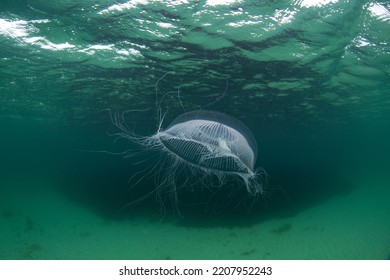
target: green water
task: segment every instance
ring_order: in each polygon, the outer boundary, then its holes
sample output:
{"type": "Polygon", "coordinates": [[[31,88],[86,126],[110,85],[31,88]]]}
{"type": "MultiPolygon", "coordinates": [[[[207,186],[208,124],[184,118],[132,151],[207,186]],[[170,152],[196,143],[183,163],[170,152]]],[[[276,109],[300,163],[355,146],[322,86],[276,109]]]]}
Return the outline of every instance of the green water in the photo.
{"type": "Polygon", "coordinates": [[[390,125],[390,5],[388,1],[307,0],[293,1],[151,1],[1,0],[0,8],[0,259],[390,259],[390,125]],[[241,184],[211,190],[202,186],[195,190],[179,191],[179,215],[171,204],[168,195],[162,206],[153,194],[130,205],[156,188],[153,173],[138,184],[127,183],[134,174],[143,174],[156,164],[154,154],[147,151],[129,159],[117,155],[92,151],[119,153],[127,149],[141,151],[139,146],[108,136],[117,132],[108,112],[125,113],[126,121],[139,135],[151,135],[157,130],[156,101],[165,115],[163,128],[181,113],[204,108],[229,114],[244,122],[253,133],[259,145],[256,167],[263,167],[269,175],[266,197],[249,197],[241,184]]]}

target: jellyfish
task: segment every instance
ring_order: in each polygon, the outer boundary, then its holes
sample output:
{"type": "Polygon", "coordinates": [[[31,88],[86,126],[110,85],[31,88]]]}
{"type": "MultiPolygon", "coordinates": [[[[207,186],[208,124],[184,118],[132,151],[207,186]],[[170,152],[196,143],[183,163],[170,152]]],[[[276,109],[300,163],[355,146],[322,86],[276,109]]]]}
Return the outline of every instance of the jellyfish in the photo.
{"type": "MultiPolygon", "coordinates": [[[[121,131],[115,135],[128,139],[134,143],[139,144],[147,150],[155,150],[160,153],[161,157],[147,173],[155,175],[157,184],[156,190],[159,195],[165,190],[173,196],[174,201],[178,203],[177,194],[179,188],[203,186],[209,188],[213,186],[221,187],[230,179],[234,179],[240,182],[243,187],[245,186],[248,194],[255,196],[264,193],[265,173],[262,168],[255,169],[258,146],[252,133],[242,122],[235,118],[221,112],[205,110],[199,110],[181,114],[164,130],[162,126],[164,117],[161,117],[156,133],[150,136],[139,136],[125,124],[124,118],[116,115],[112,118],[114,125],[121,131]],[[185,179],[178,184],[178,176],[185,179]]],[[[132,152],[125,152],[126,157],[132,156],[132,152]]]]}

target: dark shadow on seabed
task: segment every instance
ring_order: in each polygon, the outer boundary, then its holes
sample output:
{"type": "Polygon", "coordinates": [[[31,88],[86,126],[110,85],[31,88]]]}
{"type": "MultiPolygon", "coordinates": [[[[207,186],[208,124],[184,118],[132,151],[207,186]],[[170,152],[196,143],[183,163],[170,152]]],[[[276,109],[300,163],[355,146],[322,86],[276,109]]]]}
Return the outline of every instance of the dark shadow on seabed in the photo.
{"type": "Polygon", "coordinates": [[[269,186],[269,197],[259,197],[255,200],[247,194],[244,185],[228,185],[215,191],[204,189],[200,191],[179,191],[180,215],[170,203],[168,194],[163,210],[153,194],[127,207],[123,207],[155,190],[155,181],[151,175],[135,187],[127,183],[133,172],[147,170],[157,162],[146,161],[141,164],[133,165],[138,161],[152,155],[149,151],[133,159],[123,159],[119,156],[92,151],[105,150],[111,152],[119,152],[129,148],[139,149],[124,141],[113,144],[113,139],[104,133],[108,129],[100,126],[86,128],[72,127],[60,129],[52,125],[44,124],[40,126],[23,123],[8,123],[3,128],[5,135],[2,139],[2,148],[4,156],[2,171],[10,176],[38,172],[43,172],[55,181],[59,191],[71,200],[88,209],[107,220],[125,220],[135,218],[154,219],[187,227],[246,227],[270,219],[277,219],[293,216],[333,197],[346,194],[356,188],[344,173],[346,165],[350,164],[349,171],[363,158],[367,161],[366,153],[371,155],[370,162],[374,162],[382,153],[377,146],[373,146],[372,153],[368,150],[361,156],[357,152],[364,143],[356,143],[351,147],[350,140],[355,138],[353,133],[338,133],[336,137],[318,137],[318,131],[293,133],[289,129],[284,135],[281,128],[263,135],[261,140],[258,165],[263,166],[270,175],[269,186]]]}
{"type": "MultiPolygon", "coordinates": [[[[176,211],[176,205],[170,205],[169,194],[164,196],[164,207],[156,200],[156,196],[152,194],[136,203],[131,203],[146,196],[154,190],[156,184],[154,177],[150,175],[137,185],[133,186],[127,182],[134,173],[149,169],[157,162],[153,160],[134,165],[137,161],[141,161],[150,156],[154,157],[148,152],[132,159],[123,159],[118,155],[112,155],[104,153],[83,152],[74,148],[64,157],[63,161],[67,167],[67,174],[72,174],[72,179],[62,191],[68,196],[108,220],[124,220],[136,217],[141,217],[169,222],[188,227],[216,227],[249,226],[266,220],[293,216],[332,197],[345,194],[351,191],[354,187],[343,175],[339,165],[334,162],[335,158],[341,160],[343,156],[332,147],[324,148],[324,140],[314,145],[310,142],[311,147],[303,139],[308,139],[306,135],[298,135],[285,142],[286,136],[278,136],[278,141],[270,134],[262,139],[262,147],[268,147],[267,151],[259,151],[262,157],[259,161],[270,175],[268,196],[253,198],[247,194],[244,185],[230,184],[220,189],[211,191],[207,189],[196,191],[183,189],[179,192],[180,214],[176,211]]],[[[112,145],[112,139],[103,134],[88,133],[84,135],[78,135],[79,139],[78,144],[82,147],[90,147],[92,151],[105,149],[118,152],[131,147],[137,150],[136,146],[130,147],[131,143],[120,141],[116,145],[112,145]],[[91,138],[95,139],[93,145],[88,144],[91,138]]]]}

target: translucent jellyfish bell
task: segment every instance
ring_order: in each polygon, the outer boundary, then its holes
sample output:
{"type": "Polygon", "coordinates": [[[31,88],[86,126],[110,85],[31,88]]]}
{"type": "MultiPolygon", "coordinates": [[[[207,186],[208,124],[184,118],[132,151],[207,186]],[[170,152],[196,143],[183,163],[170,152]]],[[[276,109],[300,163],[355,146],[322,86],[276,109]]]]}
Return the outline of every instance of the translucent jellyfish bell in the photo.
{"type": "Polygon", "coordinates": [[[162,144],[165,151],[172,156],[178,158],[177,160],[183,161],[195,168],[199,169],[207,173],[213,173],[222,179],[226,176],[233,175],[240,176],[246,184],[248,192],[254,194],[261,191],[262,186],[254,181],[255,174],[254,169],[257,152],[257,144],[251,132],[243,123],[236,119],[225,114],[213,111],[194,111],[178,116],[166,130],[160,131],[153,137],[162,144]]]}
{"type": "Polygon", "coordinates": [[[127,127],[122,119],[114,118],[114,124],[123,131],[119,135],[142,145],[147,149],[157,149],[162,152],[163,160],[158,161],[162,164],[169,164],[163,168],[153,167],[157,173],[164,169],[166,174],[157,174],[160,179],[159,187],[173,186],[175,193],[177,187],[183,187],[176,185],[176,173],[184,169],[189,171],[185,183],[192,185],[199,181],[203,186],[211,182],[210,177],[218,178],[219,187],[229,178],[241,178],[248,192],[253,195],[263,192],[262,169],[255,170],[257,151],[257,143],[251,131],[240,121],[228,115],[219,112],[202,110],[189,112],[178,116],[165,130],[160,123],[157,133],[149,137],[142,137],[137,135],[127,127]]]}

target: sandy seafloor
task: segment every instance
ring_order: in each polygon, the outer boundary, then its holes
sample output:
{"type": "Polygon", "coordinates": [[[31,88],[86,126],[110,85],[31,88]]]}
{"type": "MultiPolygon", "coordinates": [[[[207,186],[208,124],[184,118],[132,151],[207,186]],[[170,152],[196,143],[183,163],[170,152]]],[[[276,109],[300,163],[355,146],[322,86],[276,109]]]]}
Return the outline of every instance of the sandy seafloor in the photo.
{"type": "MultiPolygon", "coordinates": [[[[48,181],[32,180],[25,182],[18,180],[7,183],[1,188],[0,226],[1,230],[0,249],[0,259],[388,259],[390,255],[390,221],[389,217],[390,207],[388,200],[390,193],[385,180],[366,176],[365,180],[361,178],[356,181],[356,188],[350,193],[334,197],[297,214],[293,217],[267,220],[245,227],[188,227],[162,219],[132,218],[117,221],[102,218],[54,190],[48,181]]],[[[185,215],[177,220],[186,219],[185,215]]]]}

